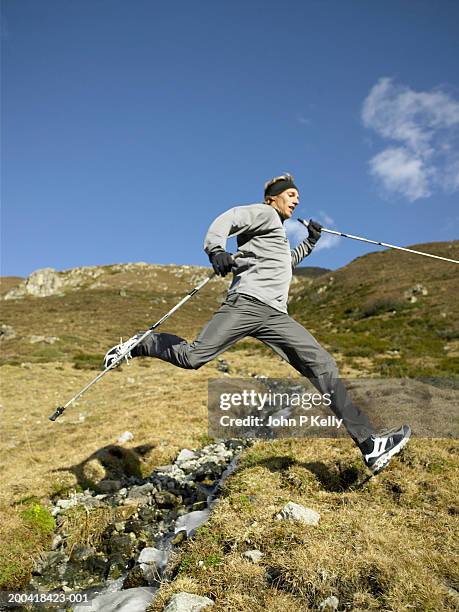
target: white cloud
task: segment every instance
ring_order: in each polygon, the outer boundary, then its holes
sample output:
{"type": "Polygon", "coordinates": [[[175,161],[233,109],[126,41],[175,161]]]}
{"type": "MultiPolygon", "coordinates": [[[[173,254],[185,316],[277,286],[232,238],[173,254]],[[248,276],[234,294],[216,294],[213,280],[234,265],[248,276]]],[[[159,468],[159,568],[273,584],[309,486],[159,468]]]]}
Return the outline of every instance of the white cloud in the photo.
{"type": "Polygon", "coordinates": [[[459,189],[459,152],[458,148],[459,132],[459,103],[448,94],[439,90],[428,92],[417,92],[405,86],[395,84],[390,78],[382,78],[371,90],[362,106],[362,121],[366,127],[373,130],[383,139],[393,143],[370,160],[370,172],[379,179],[388,191],[397,192],[412,201],[431,195],[436,187],[448,191],[459,189]]]}
{"type": "Polygon", "coordinates": [[[305,125],[311,125],[311,123],[312,123],[310,119],[302,115],[298,115],[297,118],[297,120],[300,124],[305,125]]]}
{"type": "Polygon", "coordinates": [[[454,158],[455,159],[450,159],[445,169],[445,188],[449,191],[453,192],[459,189],[459,155],[454,158]]]}
{"type": "Polygon", "coordinates": [[[385,188],[389,191],[399,192],[411,201],[424,197],[430,196],[431,192],[428,185],[428,171],[421,157],[412,152],[406,148],[400,147],[386,149],[374,157],[370,161],[370,168],[371,174],[379,178],[382,182],[385,188]]]}
{"type": "Polygon", "coordinates": [[[314,251],[317,253],[319,251],[337,247],[339,244],[339,237],[331,234],[326,233],[322,233],[321,239],[320,239],[315,247],[314,251]]]}
{"type": "Polygon", "coordinates": [[[302,224],[296,220],[291,219],[287,219],[284,224],[288,238],[291,244],[295,245],[305,239],[308,235],[308,231],[306,227],[302,224]]]}

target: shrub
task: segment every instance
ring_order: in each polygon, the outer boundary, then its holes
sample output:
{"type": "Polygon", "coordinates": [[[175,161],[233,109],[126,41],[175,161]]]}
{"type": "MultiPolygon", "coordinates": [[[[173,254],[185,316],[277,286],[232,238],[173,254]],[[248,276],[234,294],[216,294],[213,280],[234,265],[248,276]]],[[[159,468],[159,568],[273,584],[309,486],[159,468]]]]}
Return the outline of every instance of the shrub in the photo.
{"type": "Polygon", "coordinates": [[[387,312],[395,312],[403,309],[407,307],[406,303],[392,298],[381,298],[379,299],[373,300],[364,305],[362,311],[361,309],[360,318],[365,318],[379,315],[383,314],[387,312]]]}

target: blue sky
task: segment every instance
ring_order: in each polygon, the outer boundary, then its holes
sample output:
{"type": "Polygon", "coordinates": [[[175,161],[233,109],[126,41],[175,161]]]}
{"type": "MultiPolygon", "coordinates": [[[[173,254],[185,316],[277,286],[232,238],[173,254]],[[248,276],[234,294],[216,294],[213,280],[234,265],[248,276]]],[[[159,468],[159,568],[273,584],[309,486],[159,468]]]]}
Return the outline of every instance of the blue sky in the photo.
{"type": "MultiPolygon", "coordinates": [[[[208,225],[218,214],[233,206],[261,201],[264,180],[287,170],[295,175],[302,196],[297,216],[317,219],[328,227],[399,245],[459,239],[459,6],[458,2],[392,1],[233,1],[81,0],[2,0],[2,274],[25,276],[37,268],[52,267],[60,270],[78,266],[140,261],[154,263],[209,264],[201,245],[208,225]]],[[[336,268],[375,248],[346,239],[323,239],[304,264],[336,268]]],[[[289,224],[292,246],[302,237],[300,224],[289,224]]]]}

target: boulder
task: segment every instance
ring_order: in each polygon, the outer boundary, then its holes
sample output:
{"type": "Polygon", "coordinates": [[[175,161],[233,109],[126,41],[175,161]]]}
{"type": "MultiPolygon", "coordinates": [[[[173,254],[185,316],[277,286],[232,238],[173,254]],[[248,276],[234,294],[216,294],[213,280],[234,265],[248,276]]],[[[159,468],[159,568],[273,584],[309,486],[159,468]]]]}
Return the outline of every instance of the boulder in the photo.
{"type": "Polygon", "coordinates": [[[44,297],[59,294],[63,286],[63,282],[57,271],[52,268],[44,268],[35,271],[28,277],[24,283],[14,288],[6,294],[4,299],[17,299],[29,295],[37,297],[44,297]]]}

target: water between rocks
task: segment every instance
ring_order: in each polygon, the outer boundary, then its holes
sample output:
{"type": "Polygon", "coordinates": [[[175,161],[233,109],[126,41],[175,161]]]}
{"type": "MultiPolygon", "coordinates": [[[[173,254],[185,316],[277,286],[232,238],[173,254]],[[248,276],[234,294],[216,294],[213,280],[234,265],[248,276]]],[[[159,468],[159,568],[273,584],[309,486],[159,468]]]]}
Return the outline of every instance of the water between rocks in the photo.
{"type": "Polygon", "coordinates": [[[124,590],[142,587],[158,588],[160,581],[169,579],[168,562],[174,546],[193,534],[208,518],[213,506],[217,501],[223,482],[235,468],[240,453],[251,441],[235,439],[215,443],[195,451],[183,449],[172,464],[158,467],[148,478],[127,477],[120,489],[111,493],[97,494],[89,490],[71,495],[68,499],[57,500],[51,512],[56,518],[57,527],[51,550],[36,564],[29,587],[33,591],[87,595],[93,601],[94,597],[124,590]],[[91,514],[97,509],[118,516],[109,521],[97,541],[92,543],[89,526],[87,540],[90,544],[70,544],[71,532],[68,520],[76,516],[90,525],[91,514]]]}

